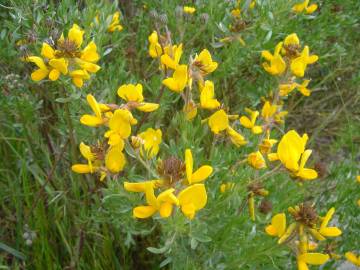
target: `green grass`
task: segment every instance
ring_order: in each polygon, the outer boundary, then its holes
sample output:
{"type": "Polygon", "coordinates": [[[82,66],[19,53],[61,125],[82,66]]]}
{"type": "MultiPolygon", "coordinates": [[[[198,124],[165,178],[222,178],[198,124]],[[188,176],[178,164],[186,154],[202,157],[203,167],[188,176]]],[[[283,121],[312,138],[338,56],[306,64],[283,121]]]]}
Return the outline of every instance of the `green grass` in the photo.
{"type": "MultiPolygon", "coordinates": [[[[71,139],[66,111],[68,106],[77,144],[81,142],[95,143],[101,135],[100,131],[80,126],[79,117],[89,111],[85,98],[88,92],[109,103],[119,103],[116,93],[118,86],[125,83],[141,82],[144,87],[144,95],[148,101],[156,100],[161,86],[161,77],[157,67],[147,53],[147,38],[155,26],[148,12],[155,8],[159,14],[166,14],[173,41],[184,43],[183,60],[207,47],[220,67],[208,77],[215,82],[216,96],[234,113],[243,113],[245,107],[260,106],[260,98],[277,85],[276,81],[262,69],[260,54],[263,49],[273,50],[274,46],[288,34],[296,32],[304,44],[308,44],[313,52],[320,56],[319,62],[308,69],[313,94],[308,99],[296,93],[288,99],[286,107],[289,112],[285,128],[309,133],[313,164],[320,162],[327,168],[323,178],[300,186],[284,174],[273,176],[266,183],[275,214],[303,201],[315,201],[318,212],[323,215],[333,205],[336,209],[335,221],[344,233],[336,241],[338,255],[350,250],[359,250],[360,219],[356,200],[360,198],[360,187],[355,180],[359,170],[360,65],[358,55],[360,2],[356,0],[317,0],[321,10],[313,16],[290,15],[291,6],[297,1],[279,0],[257,0],[258,6],[247,14],[248,27],[242,33],[246,47],[235,41],[219,48],[217,41],[227,35],[223,27],[229,24],[232,4],[225,1],[196,1],[197,13],[187,20],[181,22],[174,12],[180,1],[123,1],[111,3],[107,1],[6,1],[0,5],[1,28],[0,33],[0,254],[0,269],[160,269],[293,269],[296,261],[289,250],[276,244],[276,240],[264,234],[264,228],[272,216],[259,214],[257,222],[251,222],[246,211],[240,209],[245,199],[246,185],[255,172],[243,164],[233,173],[228,168],[242,158],[254,148],[254,144],[238,149],[230,144],[215,140],[207,127],[200,124],[200,117],[188,123],[181,112],[183,101],[170,91],[165,91],[159,110],[151,114],[143,128],[154,126],[163,130],[163,142],[160,153],[161,158],[173,155],[183,158],[184,149],[191,147],[196,165],[211,164],[215,170],[213,176],[207,180],[208,204],[191,223],[178,211],[169,219],[136,220],[132,216],[132,208],[144,201],[139,195],[125,192],[122,184],[124,180],[144,180],[150,177],[144,168],[131,157],[125,172],[114,179],[101,183],[96,176],[83,176],[72,173],[70,166],[81,159],[77,149],[71,149],[71,139]],[[68,29],[76,22],[93,36],[102,57],[100,61],[101,69],[81,91],[64,81],[35,83],[29,77],[33,67],[18,58],[26,52],[39,54],[42,42],[53,32],[68,29]],[[98,10],[103,20],[119,8],[124,31],[108,34],[104,25],[92,31],[90,25],[98,10]],[[237,182],[233,192],[221,194],[219,188],[221,182],[237,182]],[[30,231],[36,232],[36,237],[28,246],[23,235],[30,231]],[[19,39],[35,40],[26,46],[15,45],[19,39]],[[201,22],[201,13],[207,13],[210,17],[206,24],[201,22]]],[[[332,269],[342,263],[343,259],[326,264],[322,269],[332,269]]],[[[134,116],[139,120],[143,115],[137,112],[134,116]]]]}

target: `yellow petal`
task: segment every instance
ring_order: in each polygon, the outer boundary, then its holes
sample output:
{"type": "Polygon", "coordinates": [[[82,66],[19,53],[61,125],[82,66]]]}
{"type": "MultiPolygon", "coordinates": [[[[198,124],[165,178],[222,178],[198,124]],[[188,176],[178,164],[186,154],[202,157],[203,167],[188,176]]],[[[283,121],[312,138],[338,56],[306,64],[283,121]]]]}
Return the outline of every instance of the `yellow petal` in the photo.
{"type": "Polygon", "coordinates": [[[242,146],[248,143],[244,137],[229,126],[228,126],[226,130],[227,130],[228,135],[229,135],[232,142],[233,143],[238,147],[242,146]]]}
{"type": "Polygon", "coordinates": [[[306,12],[307,14],[311,14],[316,11],[318,7],[317,4],[313,4],[311,5],[306,8],[306,12]]]}
{"type": "Polygon", "coordinates": [[[89,62],[96,63],[100,58],[99,54],[97,52],[97,47],[94,41],[92,41],[82,50],[80,59],[89,62]]]}
{"type": "Polygon", "coordinates": [[[120,97],[126,101],[141,102],[143,102],[144,99],[142,94],[143,90],[143,88],[141,84],[133,85],[135,84],[126,84],[128,85],[123,85],[119,87],[117,92],[119,96],[120,97]]]}
{"type": "Polygon", "coordinates": [[[207,201],[207,196],[205,186],[204,184],[195,184],[186,188],[180,192],[178,196],[180,206],[192,204],[194,208],[196,211],[201,209],[206,205],[207,201]]]}
{"type": "Polygon", "coordinates": [[[328,237],[336,237],[341,235],[342,233],[342,232],[339,228],[335,227],[328,227],[320,229],[320,232],[323,236],[328,237]]]}
{"type": "Polygon", "coordinates": [[[277,237],[281,237],[285,232],[286,228],[286,217],[284,213],[281,213],[274,216],[273,217],[271,221],[271,225],[275,228],[277,237]]]}
{"type": "Polygon", "coordinates": [[[299,45],[300,43],[300,41],[296,33],[293,33],[289,35],[285,38],[284,43],[284,45],[299,45]]]}
{"type": "Polygon", "coordinates": [[[328,254],[314,253],[306,253],[299,255],[299,260],[306,262],[307,264],[316,265],[321,265],[323,264],[330,259],[329,255],[328,254]]]}
{"type": "Polygon", "coordinates": [[[172,214],[173,206],[171,203],[165,202],[161,204],[159,211],[161,217],[166,218],[170,216],[172,214]]]}
{"type": "Polygon", "coordinates": [[[151,206],[138,206],[133,209],[133,213],[134,217],[143,219],[146,218],[147,218],[155,214],[157,210],[155,207],[151,206]]]}
{"type": "Polygon", "coordinates": [[[90,173],[92,172],[91,167],[87,164],[77,164],[73,165],[71,169],[73,169],[71,170],[77,173],[83,174],[90,173]]]}
{"type": "Polygon", "coordinates": [[[202,166],[192,174],[191,179],[191,183],[195,183],[203,181],[208,178],[211,174],[213,170],[213,168],[211,166],[205,165],[203,166],[202,166]]]}
{"type": "Polygon", "coordinates": [[[321,224],[320,229],[322,229],[326,228],[333,215],[335,212],[335,208],[333,207],[331,208],[330,208],[323,219],[322,223],[321,224]]]}
{"type": "Polygon", "coordinates": [[[49,73],[50,72],[46,69],[39,69],[31,73],[31,77],[33,81],[39,81],[45,78],[49,73]]]}
{"type": "Polygon", "coordinates": [[[159,104],[155,103],[148,103],[144,102],[139,106],[135,108],[137,109],[144,112],[151,112],[157,110],[159,108],[159,104]]]}
{"type": "Polygon", "coordinates": [[[190,149],[186,149],[185,152],[185,158],[186,174],[189,185],[190,184],[193,183],[190,181],[192,181],[193,163],[193,159],[192,154],[190,149]]]}
{"type": "Polygon", "coordinates": [[[46,58],[51,59],[55,57],[55,50],[48,44],[44,42],[42,46],[41,55],[46,58]]]}
{"type": "Polygon", "coordinates": [[[60,73],[61,72],[56,69],[52,69],[50,73],[49,74],[49,79],[53,81],[55,81],[59,78],[60,74],[60,73]]]}
{"type": "Polygon", "coordinates": [[[98,116],[90,115],[84,115],[80,118],[80,122],[84,125],[92,127],[96,127],[101,125],[104,124],[104,123],[103,119],[96,117],[98,116]]]}
{"type": "Polygon", "coordinates": [[[352,263],[357,266],[360,266],[360,258],[359,258],[352,252],[346,252],[345,255],[346,259],[352,263]]]}
{"type": "Polygon", "coordinates": [[[112,146],[108,151],[105,157],[105,165],[110,172],[115,173],[122,171],[126,163],[126,160],[124,155],[121,150],[122,150],[121,147],[116,146],[112,146]]]}
{"type": "Polygon", "coordinates": [[[219,110],[209,117],[208,124],[210,128],[213,133],[217,134],[221,131],[226,130],[229,125],[229,121],[228,116],[225,112],[223,109],[219,110]]]}
{"type": "Polygon", "coordinates": [[[67,61],[63,58],[59,58],[57,59],[52,59],[49,61],[49,65],[54,68],[60,71],[62,74],[66,75],[68,71],[67,66],[68,66],[67,61]]]}
{"type": "Polygon", "coordinates": [[[246,116],[242,116],[241,118],[240,116],[240,121],[241,125],[242,125],[246,128],[250,129],[254,126],[253,125],[250,119],[246,116]]]}
{"type": "Polygon", "coordinates": [[[80,47],[83,41],[83,37],[84,31],[82,31],[80,27],[76,24],[73,24],[72,28],[69,31],[68,36],[69,40],[73,41],[77,46],[78,47],[80,47]]]}

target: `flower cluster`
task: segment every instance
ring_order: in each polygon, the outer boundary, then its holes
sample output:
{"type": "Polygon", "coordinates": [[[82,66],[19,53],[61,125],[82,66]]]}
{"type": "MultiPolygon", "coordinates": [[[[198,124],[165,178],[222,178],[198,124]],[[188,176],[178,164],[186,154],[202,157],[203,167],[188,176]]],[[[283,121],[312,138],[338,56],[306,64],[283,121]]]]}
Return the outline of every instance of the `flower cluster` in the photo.
{"type": "Polygon", "coordinates": [[[127,191],[134,192],[140,192],[145,194],[147,205],[136,206],[133,210],[133,216],[139,218],[147,218],[157,213],[163,218],[169,217],[173,212],[173,207],[179,207],[184,215],[189,219],[193,219],[197,211],[203,208],[207,202],[207,193],[203,182],[212,174],[213,168],[208,165],[204,165],[193,172],[194,162],[191,149],[186,149],[184,161],[173,156],[161,161],[158,163],[157,172],[159,179],[151,180],[140,182],[124,182],[124,187],[127,191]],[[154,192],[160,190],[156,196],[154,192]]]}
{"type": "MultiPolygon", "coordinates": [[[[92,127],[101,127],[105,126],[107,130],[104,134],[105,141],[101,143],[99,142],[91,146],[86,145],[83,143],[80,144],[80,151],[83,157],[87,160],[87,164],[76,164],[72,166],[72,170],[77,173],[99,173],[102,181],[106,175],[116,174],[122,171],[126,163],[126,159],[123,150],[126,143],[130,144],[129,139],[132,132],[132,126],[137,124],[137,120],[133,116],[131,111],[135,109],[144,112],[151,112],[159,109],[159,104],[144,102],[143,89],[141,84],[126,84],[119,87],[117,93],[120,98],[127,103],[119,105],[98,103],[94,96],[90,95],[87,96],[87,101],[94,114],[84,114],[79,121],[84,125],[92,127]]],[[[149,128],[145,131],[130,139],[142,157],[150,158],[154,156],[158,153],[162,135],[161,131],[149,128]]]]}
{"type": "Polygon", "coordinates": [[[37,56],[29,56],[25,58],[26,61],[34,63],[39,68],[30,75],[33,81],[40,81],[48,77],[51,81],[55,81],[59,79],[60,75],[67,75],[71,78],[74,85],[79,88],[83,86],[85,80],[90,80],[90,73],[95,73],[101,68],[96,63],[99,61],[100,57],[97,51],[97,47],[94,41],[92,41],[82,49],[84,31],[76,24],[74,24],[68,33],[66,38],[62,33],[61,37],[54,44],[50,44],[46,42],[43,43],[41,51],[41,57],[37,56]]]}
{"type": "Polygon", "coordinates": [[[296,13],[300,13],[305,12],[307,14],[311,14],[315,12],[318,8],[318,6],[317,4],[313,4],[309,5],[310,0],[304,0],[304,1],[293,6],[292,10],[296,13]]]}
{"type": "MultiPolygon", "coordinates": [[[[123,26],[120,23],[120,17],[121,15],[119,11],[116,11],[113,15],[109,15],[106,19],[105,22],[108,33],[119,32],[123,30],[123,26]]],[[[98,12],[95,17],[93,22],[91,23],[91,27],[99,27],[101,23],[100,20],[100,15],[98,12]]]]}
{"type": "Polygon", "coordinates": [[[278,244],[283,244],[285,243],[296,250],[298,269],[303,270],[308,269],[308,264],[313,265],[322,265],[330,259],[330,255],[328,254],[312,252],[317,249],[318,245],[315,241],[323,241],[329,238],[340,236],[342,232],[338,227],[329,227],[328,225],[336,209],[332,208],[322,217],[317,214],[313,206],[307,203],[304,203],[294,207],[289,207],[288,210],[294,220],[291,224],[287,226],[286,217],[285,213],[281,213],[274,215],[271,221],[271,224],[267,226],[265,230],[267,234],[278,238],[278,244]]]}

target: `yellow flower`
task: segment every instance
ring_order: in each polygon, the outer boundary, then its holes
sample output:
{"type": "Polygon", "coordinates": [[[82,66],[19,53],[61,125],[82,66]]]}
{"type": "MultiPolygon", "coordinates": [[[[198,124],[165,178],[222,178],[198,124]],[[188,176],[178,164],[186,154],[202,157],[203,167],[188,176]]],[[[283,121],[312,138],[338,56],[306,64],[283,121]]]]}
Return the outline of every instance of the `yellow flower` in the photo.
{"type": "Polygon", "coordinates": [[[240,8],[236,8],[232,10],[230,11],[232,12],[230,12],[233,17],[238,18],[240,17],[241,13],[241,9],[240,8]]]}
{"type": "Polygon", "coordinates": [[[92,153],[90,146],[87,145],[82,142],[81,142],[79,146],[80,151],[82,155],[88,162],[88,164],[76,164],[72,166],[72,170],[77,173],[93,173],[98,170],[98,167],[96,165],[94,168],[93,163],[95,161],[96,157],[94,153],[92,153]]]}
{"type": "Polygon", "coordinates": [[[255,152],[251,153],[250,153],[247,158],[248,162],[249,165],[256,169],[260,169],[268,167],[266,165],[266,164],[265,160],[260,151],[255,152]]]}
{"type": "Polygon", "coordinates": [[[297,256],[297,258],[298,270],[307,270],[309,269],[307,265],[307,264],[314,265],[321,265],[327,262],[330,258],[331,257],[327,254],[317,253],[302,253],[297,256]]]}
{"type": "Polygon", "coordinates": [[[231,182],[227,182],[229,183],[224,183],[220,185],[220,191],[221,193],[225,193],[225,192],[233,189],[235,185],[235,183],[231,182]]]}
{"type": "Polygon", "coordinates": [[[126,84],[119,87],[117,92],[119,97],[120,97],[126,101],[140,102],[143,102],[144,99],[142,94],[143,90],[143,88],[141,84],[135,84],[137,85],[131,84],[126,84]]]}
{"type": "Polygon", "coordinates": [[[300,45],[300,41],[296,33],[293,33],[289,35],[284,39],[284,46],[298,46],[300,45]]]}
{"type": "Polygon", "coordinates": [[[263,63],[263,66],[266,71],[272,75],[280,75],[284,72],[286,68],[286,64],[282,57],[281,58],[280,52],[282,48],[283,42],[279,42],[275,48],[273,56],[268,50],[262,51],[262,57],[266,59],[270,63],[263,63]]]}
{"type": "Polygon", "coordinates": [[[157,58],[161,56],[163,52],[162,53],[162,48],[158,41],[158,35],[156,31],[153,31],[151,35],[148,38],[150,44],[149,45],[149,55],[153,58],[157,58]]]}
{"type": "Polygon", "coordinates": [[[277,105],[274,105],[269,102],[270,101],[265,101],[265,102],[262,108],[261,115],[265,120],[267,120],[269,119],[276,113],[277,109],[277,105]]]}
{"type": "Polygon", "coordinates": [[[150,183],[145,183],[145,190],[146,198],[148,205],[144,205],[133,208],[133,213],[134,217],[143,219],[151,216],[158,212],[162,218],[166,218],[172,215],[173,205],[178,205],[179,201],[173,193],[176,190],[172,188],[166,190],[162,192],[156,197],[154,193],[154,186],[150,183]]]}
{"type": "Polygon", "coordinates": [[[207,202],[207,195],[206,190],[204,184],[195,184],[186,188],[180,192],[178,196],[179,204],[184,215],[190,219],[194,219],[196,212],[205,207],[205,206],[207,202]]]}
{"type": "Polygon", "coordinates": [[[310,96],[311,92],[310,91],[307,87],[310,81],[311,80],[305,80],[300,84],[299,84],[295,82],[288,84],[280,84],[279,88],[280,92],[280,96],[286,96],[296,88],[305,96],[310,96]]]}
{"type": "Polygon", "coordinates": [[[137,121],[132,115],[130,111],[123,109],[117,109],[112,116],[109,121],[109,126],[110,130],[107,131],[104,136],[109,139],[108,143],[111,145],[123,144],[123,139],[125,139],[129,137],[131,133],[131,125],[133,125],[137,123],[137,121]]]}
{"type": "Polygon", "coordinates": [[[278,147],[276,157],[271,154],[268,156],[271,161],[277,158],[282,162],[282,164],[296,176],[301,178],[305,180],[312,180],[317,178],[317,173],[315,170],[306,168],[305,167],[306,162],[310,156],[312,151],[310,150],[305,150],[305,146],[308,139],[307,133],[301,137],[296,131],[291,130],[285,134],[280,141],[278,147]]]}
{"type": "Polygon", "coordinates": [[[184,6],[183,9],[184,12],[188,14],[193,14],[196,10],[196,8],[188,6],[184,6]]]}
{"type": "Polygon", "coordinates": [[[222,131],[227,129],[229,125],[229,120],[228,116],[223,109],[217,111],[209,117],[208,122],[208,124],[210,128],[213,133],[218,134],[222,131]]]}
{"type": "Polygon", "coordinates": [[[346,259],[350,262],[359,267],[360,267],[360,256],[357,256],[355,253],[351,252],[346,252],[345,255],[346,259]]]}
{"type": "Polygon", "coordinates": [[[286,111],[280,111],[276,113],[274,117],[275,122],[279,124],[283,124],[284,122],[284,120],[285,116],[289,113],[286,111]]]}
{"type": "Polygon", "coordinates": [[[277,214],[272,217],[271,224],[266,227],[265,230],[267,234],[272,236],[276,236],[280,238],[283,236],[286,230],[286,217],[285,213],[281,213],[277,214]]]}
{"type": "Polygon", "coordinates": [[[122,152],[122,151],[124,147],[124,142],[116,144],[110,146],[105,156],[105,165],[108,170],[112,173],[117,173],[123,170],[124,167],[126,163],[125,155],[122,152]]]}
{"type": "Polygon", "coordinates": [[[119,97],[123,99],[128,102],[128,106],[131,108],[135,108],[141,111],[147,112],[151,112],[158,109],[160,104],[143,102],[144,98],[142,92],[143,92],[143,88],[141,84],[126,84],[119,87],[117,92],[119,97]]]}
{"type": "Polygon", "coordinates": [[[90,115],[86,114],[84,115],[80,118],[80,122],[84,125],[95,127],[100,126],[106,123],[107,122],[107,118],[102,116],[102,112],[105,112],[111,109],[107,107],[107,106],[103,104],[99,104],[94,97],[90,94],[88,94],[87,97],[87,101],[91,108],[94,113],[94,115],[90,115]]]}
{"type": "Polygon", "coordinates": [[[214,89],[214,83],[211,81],[207,80],[202,88],[200,88],[201,93],[200,94],[200,104],[201,108],[206,109],[215,109],[219,107],[220,105],[219,101],[215,98],[214,99],[215,94],[214,89]]]}
{"type": "Polygon", "coordinates": [[[72,77],[72,80],[73,84],[79,88],[81,88],[83,86],[84,80],[86,80],[90,79],[90,75],[88,74],[86,70],[75,70],[69,73],[70,77],[72,77]]]}
{"type": "Polygon", "coordinates": [[[161,63],[166,66],[166,67],[171,69],[176,70],[180,61],[181,56],[183,52],[183,45],[181,44],[171,46],[169,45],[164,48],[164,53],[165,54],[161,55],[161,63]]]}
{"type": "Polygon", "coordinates": [[[240,123],[246,128],[251,129],[252,133],[255,134],[259,134],[263,131],[261,126],[256,125],[256,121],[259,114],[259,112],[257,111],[253,111],[249,109],[245,109],[246,111],[250,116],[250,118],[249,118],[246,116],[242,116],[240,119],[240,123]]]}
{"type": "Polygon", "coordinates": [[[213,61],[210,52],[206,49],[205,49],[201,51],[201,52],[194,60],[194,66],[195,66],[199,69],[202,76],[204,76],[216,70],[218,66],[218,63],[213,61]]]}
{"type": "Polygon", "coordinates": [[[112,20],[110,24],[107,29],[107,31],[112,33],[112,32],[116,31],[120,31],[119,32],[123,30],[122,24],[121,26],[120,23],[119,19],[120,15],[120,12],[118,11],[114,13],[112,17],[112,20]]]}
{"type": "Polygon", "coordinates": [[[146,150],[145,151],[146,155],[148,158],[152,158],[156,156],[158,154],[159,150],[159,145],[161,144],[162,140],[162,133],[160,129],[155,130],[151,128],[148,128],[147,130],[139,134],[138,133],[138,137],[142,139],[143,144],[143,148],[142,147],[140,153],[144,154],[143,153],[142,149],[146,150]]]}
{"type": "Polygon", "coordinates": [[[267,131],[267,135],[266,138],[264,138],[262,142],[259,146],[260,151],[262,154],[266,154],[270,152],[273,145],[277,143],[277,140],[273,139],[270,138],[270,133],[271,132],[267,131]]]}
{"type": "Polygon", "coordinates": [[[163,84],[171,90],[175,92],[179,93],[183,91],[187,83],[188,79],[188,74],[187,65],[179,65],[174,72],[172,76],[172,77],[164,79],[162,82],[163,84]]]}
{"type": "Polygon", "coordinates": [[[328,227],[328,224],[332,217],[335,211],[335,209],[333,206],[327,213],[323,219],[322,222],[318,231],[322,236],[327,237],[336,237],[342,234],[342,232],[339,228],[335,227],[328,227]]]}
{"type": "Polygon", "coordinates": [[[190,121],[196,117],[197,113],[197,105],[193,102],[195,101],[190,100],[187,104],[184,105],[183,110],[183,111],[185,114],[186,119],[190,121]]]}
{"type": "Polygon", "coordinates": [[[309,55],[309,47],[307,46],[305,46],[300,56],[292,60],[290,67],[293,74],[298,77],[303,77],[308,64],[312,64],[319,60],[317,55],[309,55]]]}
{"type": "Polygon", "coordinates": [[[186,149],[185,154],[185,159],[186,173],[187,183],[190,185],[194,183],[196,183],[204,181],[210,176],[213,171],[212,167],[208,165],[204,165],[202,166],[194,172],[193,171],[193,159],[192,154],[190,149],[186,149]]]}
{"type": "Polygon", "coordinates": [[[234,129],[229,126],[226,129],[227,133],[230,137],[230,139],[235,146],[239,147],[247,144],[247,142],[245,138],[240,134],[234,130],[234,129]]]}
{"type": "Polygon", "coordinates": [[[317,4],[311,4],[309,7],[309,0],[305,0],[301,3],[297,4],[293,6],[292,10],[297,13],[300,13],[304,11],[304,9],[307,14],[311,14],[316,11],[318,7],[317,4]]]}
{"type": "Polygon", "coordinates": [[[66,40],[63,34],[61,35],[54,48],[46,43],[42,43],[41,55],[45,58],[45,62],[42,58],[34,56],[27,57],[27,62],[32,62],[39,68],[31,74],[32,80],[39,81],[48,76],[50,80],[54,81],[59,79],[60,75],[61,74],[70,76],[75,86],[82,87],[83,81],[88,79],[91,77],[88,73],[96,73],[101,67],[95,64],[100,58],[96,51],[97,49],[95,43],[91,42],[81,51],[81,46],[83,43],[83,39],[84,31],[77,25],[75,23],[69,31],[66,40]]]}

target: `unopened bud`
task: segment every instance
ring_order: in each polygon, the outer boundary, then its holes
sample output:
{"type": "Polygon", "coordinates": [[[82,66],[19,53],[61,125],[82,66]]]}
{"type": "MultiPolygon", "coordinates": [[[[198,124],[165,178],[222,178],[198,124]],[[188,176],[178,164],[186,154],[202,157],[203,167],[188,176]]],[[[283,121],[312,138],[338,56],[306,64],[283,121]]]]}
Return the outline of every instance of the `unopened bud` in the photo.
{"type": "Polygon", "coordinates": [[[155,9],[151,9],[153,10],[150,10],[149,15],[152,19],[157,19],[158,18],[158,14],[156,10],[155,9]]]}
{"type": "Polygon", "coordinates": [[[160,17],[158,18],[161,23],[165,25],[166,23],[167,25],[168,19],[168,18],[166,14],[162,14],[158,16],[160,17]]]}
{"type": "Polygon", "coordinates": [[[208,23],[209,18],[209,14],[207,13],[202,13],[200,16],[201,23],[206,24],[208,23]]]}

